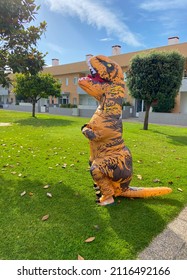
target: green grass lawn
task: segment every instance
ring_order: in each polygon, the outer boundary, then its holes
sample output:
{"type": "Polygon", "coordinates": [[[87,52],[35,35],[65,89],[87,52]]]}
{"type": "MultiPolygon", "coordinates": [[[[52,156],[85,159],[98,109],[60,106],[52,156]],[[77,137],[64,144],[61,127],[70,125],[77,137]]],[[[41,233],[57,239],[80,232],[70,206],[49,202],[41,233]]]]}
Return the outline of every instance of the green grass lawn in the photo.
{"type": "Polygon", "coordinates": [[[109,260],[136,259],[139,252],[149,245],[153,237],[160,233],[166,226],[181,210],[187,203],[187,129],[178,127],[153,125],[149,125],[149,131],[142,130],[142,124],[124,122],[124,137],[126,144],[132,152],[134,165],[134,177],[131,185],[143,187],[169,186],[174,190],[170,195],[148,199],[134,199],[116,198],[117,205],[106,207],[100,207],[96,204],[92,181],[88,168],[89,150],[88,142],[81,133],[80,128],[88,119],[72,117],[64,117],[38,113],[37,118],[31,118],[29,113],[22,113],[0,110],[0,122],[11,122],[12,126],[0,127],[0,239],[0,259],[47,259],[76,260],[79,254],[85,259],[94,260],[109,260]],[[84,241],[90,237],[96,237],[90,244],[84,241]],[[50,216],[44,222],[42,218],[45,214],[50,216]],[[43,187],[49,185],[48,189],[43,187]]]}

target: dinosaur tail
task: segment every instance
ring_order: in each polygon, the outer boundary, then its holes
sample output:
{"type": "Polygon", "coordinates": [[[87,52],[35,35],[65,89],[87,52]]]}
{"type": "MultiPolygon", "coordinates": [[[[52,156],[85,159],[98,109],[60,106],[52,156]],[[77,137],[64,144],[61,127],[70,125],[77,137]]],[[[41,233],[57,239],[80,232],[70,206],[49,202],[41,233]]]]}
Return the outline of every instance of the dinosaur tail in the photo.
{"type": "Polygon", "coordinates": [[[161,187],[145,188],[133,187],[129,187],[128,189],[123,192],[122,192],[121,196],[125,197],[134,198],[143,198],[157,196],[168,194],[172,192],[172,189],[168,187],[161,187]]]}

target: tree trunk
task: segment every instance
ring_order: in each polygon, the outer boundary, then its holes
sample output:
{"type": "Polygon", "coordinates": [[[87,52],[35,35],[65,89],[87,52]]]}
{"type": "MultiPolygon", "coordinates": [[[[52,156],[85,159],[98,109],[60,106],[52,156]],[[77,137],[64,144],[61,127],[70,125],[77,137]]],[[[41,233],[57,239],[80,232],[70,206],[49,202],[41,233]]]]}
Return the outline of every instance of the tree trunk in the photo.
{"type": "Polygon", "coordinates": [[[146,130],[148,130],[148,126],[149,112],[151,105],[152,104],[146,103],[145,108],[146,106],[146,109],[144,121],[144,125],[143,129],[146,130]]]}
{"type": "Polygon", "coordinates": [[[34,100],[32,103],[33,108],[32,106],[32,117],[35,117],[35,108],[36,102],[34,100]]]}

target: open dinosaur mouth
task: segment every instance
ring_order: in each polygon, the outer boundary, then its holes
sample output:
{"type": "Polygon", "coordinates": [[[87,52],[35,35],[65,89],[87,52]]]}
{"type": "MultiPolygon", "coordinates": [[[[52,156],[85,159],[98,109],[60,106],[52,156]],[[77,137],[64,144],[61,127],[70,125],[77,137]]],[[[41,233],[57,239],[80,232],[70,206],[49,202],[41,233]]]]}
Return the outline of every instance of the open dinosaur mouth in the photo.
{"type": "Polygon", "coordinates": [[[87,77],[91,79],[92,81],[97,83],[97,82],[101,83],[105,83],[107,81],[103,79],[102,79],[98,73],[92,66],[89,60],[87,63],[90,70],[91,75],[90,73],[87,77]]]}
{"type": "Polygon", "coordinates": [[[97,83],[97,82],[101,83],[105,83],[106,81],[100,77],[101,76],[97,73],[95,74],[91,74],[90,76],[90,73],[87,77],[91,79],[92,81],[97,83]]]}

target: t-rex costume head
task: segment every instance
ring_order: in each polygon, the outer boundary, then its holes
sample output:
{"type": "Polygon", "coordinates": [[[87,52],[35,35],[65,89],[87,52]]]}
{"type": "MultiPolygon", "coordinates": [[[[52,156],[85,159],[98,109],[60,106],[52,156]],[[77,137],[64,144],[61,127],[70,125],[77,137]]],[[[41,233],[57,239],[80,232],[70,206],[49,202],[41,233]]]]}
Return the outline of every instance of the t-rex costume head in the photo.
{"type": "Polygon", "coordinates": [[[90,141],[90,169],[97,191],[99,188],[101,195],[99,202],[103,202],[112,196],[141,197],[160,195],[171,192],[171,188],[134,188],[128,187],[132,178],[132,160],[131,153],[125,145],[122,136],[122,122],[121,118],[122,108],[122,104],[124,96],[124,90],[125,86],[123,73],[121,68],[117,63],[102,55],[91,57],[88,64],[91,74],[87,76],[79,79],[79,86],[98,101],[99,105],[90,122],[82,127],[82,132],[90,141]]]}
{"type": "Polygon", "coordinates": [[[79,79],[79,83],[80,87],[86,91],[89,95],[93,96],[96,100],[100,102],[100,106],[104,108],[103,109],[106,114],[110,115],[110,114],[117,117],[121,115],[121,109],[124,96],[124,88],[125,88],[123,72],[119,65],[112,61],[108,58],[104,56],[100,55],[101,56],[94,56],[88,61],[88,65],[90,69],[91,74],[86,77],[79,79]]]}

